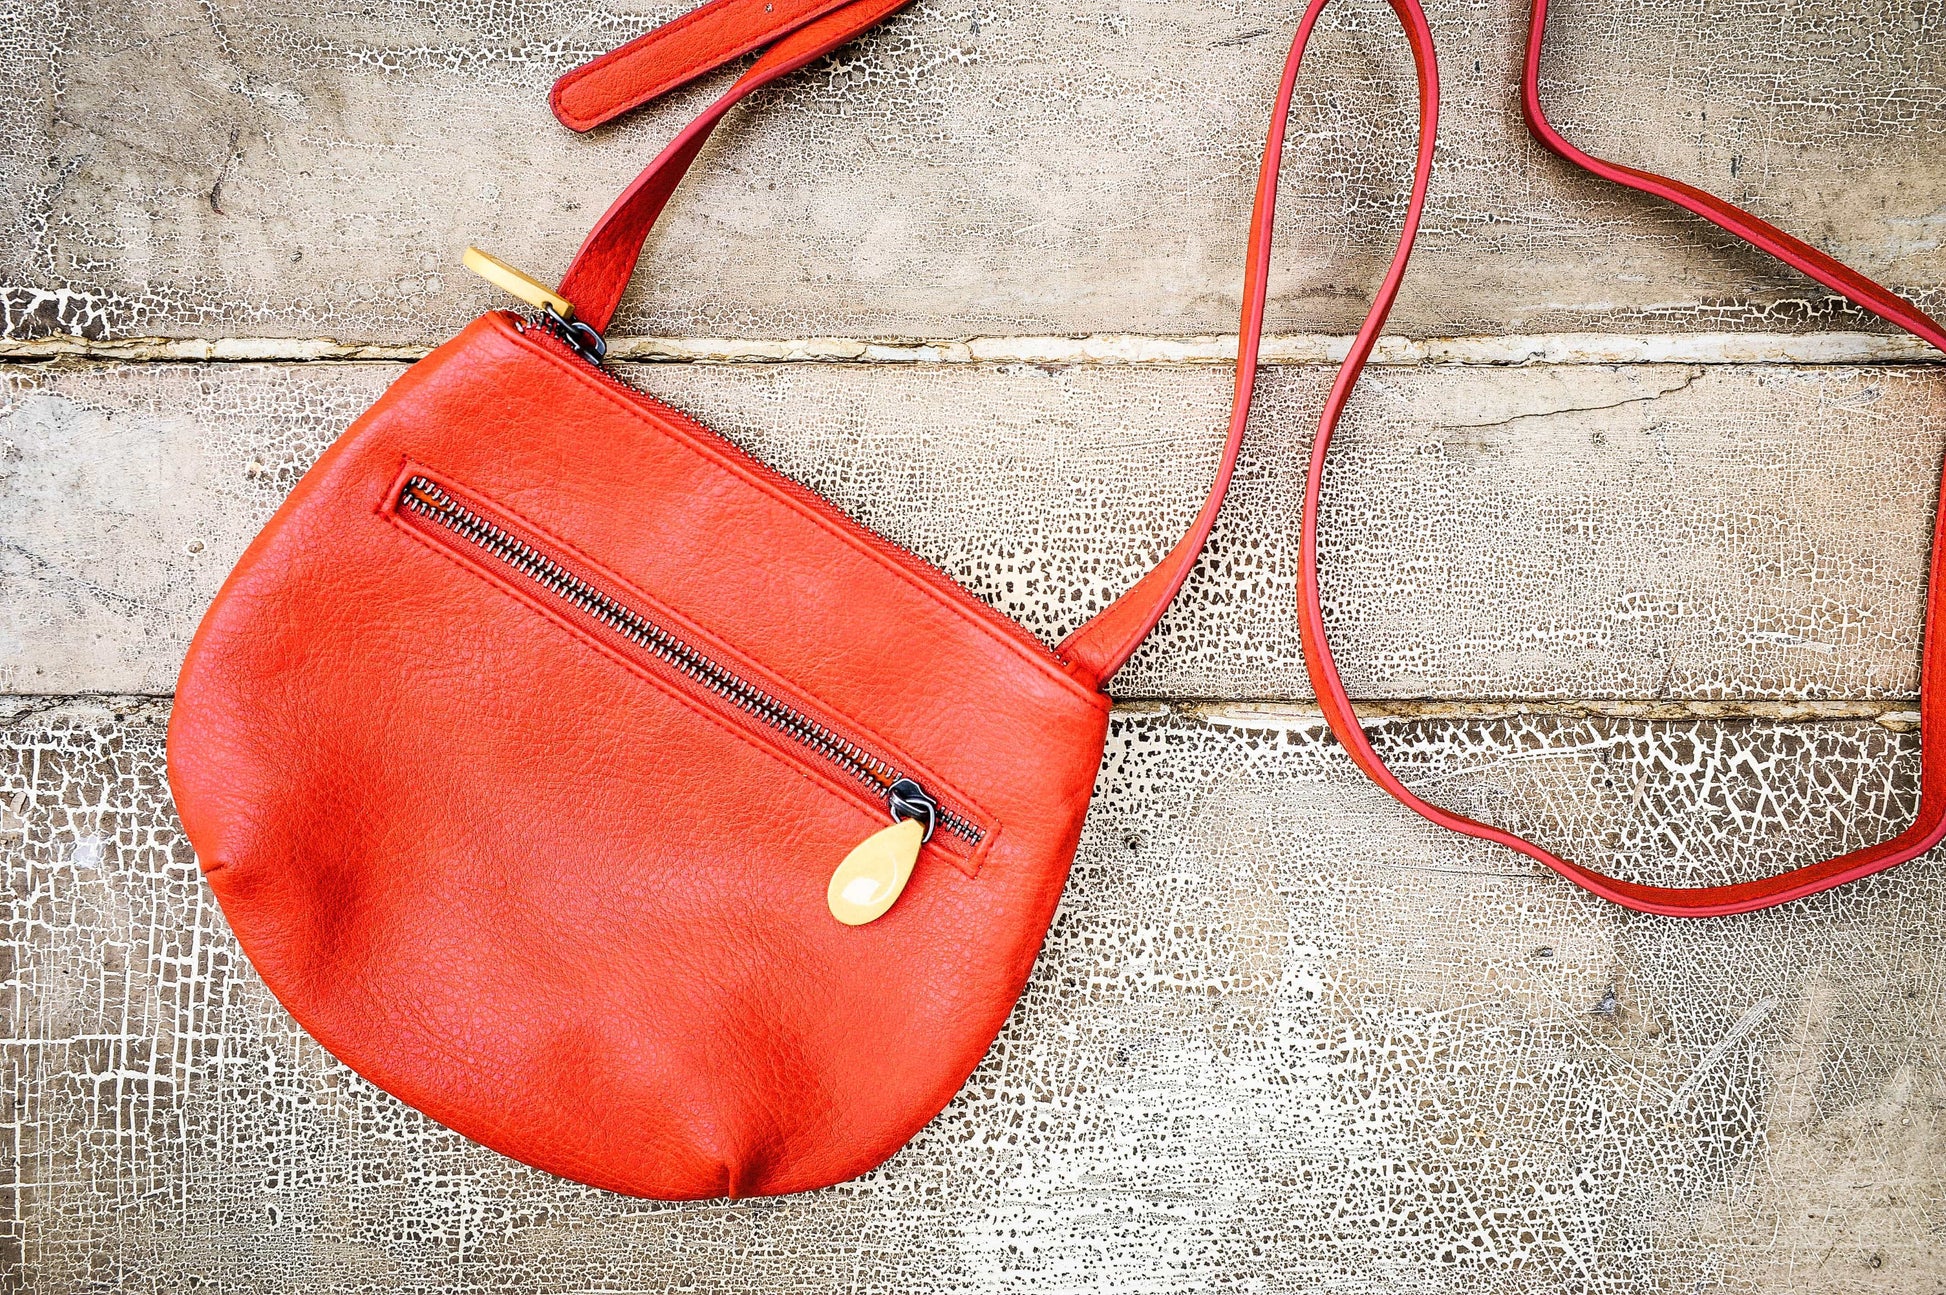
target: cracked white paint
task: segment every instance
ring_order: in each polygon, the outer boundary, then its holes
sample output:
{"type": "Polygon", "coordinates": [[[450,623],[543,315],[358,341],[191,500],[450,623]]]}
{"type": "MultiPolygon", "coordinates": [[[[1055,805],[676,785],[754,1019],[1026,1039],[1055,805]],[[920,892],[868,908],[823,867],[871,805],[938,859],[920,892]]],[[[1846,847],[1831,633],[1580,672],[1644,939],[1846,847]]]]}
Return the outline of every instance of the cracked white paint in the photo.
{"type": "MultiPolygon", "coordinates": [[[[595,215],[717,87],[714,81],[583,139],[557,126],[543,104],[553,76],[683,8],[677,1],[322,5],[315,0],[155,0],[93,5],[14,3],[0,46],[0,136],[18,142],[0,161],[0,335],[336,337],[356,346],[434,343],[495,298],[457,270],[458,249],[475,242],[544,277],[560,275],[595,215]]],[[[1264,0],[1083,0],[1047,5],[917,3],[854,46],[757,98],[720,134],[656,235],[619,332],[690,338],[945,338],[1095,334],[1212,335],[1234,328],[1251,183],[1294,7],[1264,0]]],[[[1582,145],[1718,191],[1936,308],[1946,273],[1934,222],[1946,199],[1946,47],[1936,6],[1899,0],[1785,0],[1700,7],[1659,0],[1559,0],[1544,85],[1555,118],[1582,145]]],[[[1444,112],[1430,208],[1393,326],[1411,337],[1582,331],[1812,331],[1861,319],[1826,292],[1666,208],[1584,178],[1536,148],[1520,122],[1514,85],[1527,0],[1443,0],[1428,6],[1440,47],[1444,112]]],[[[1327,13],[1299,91],[1284,176],[1269,325],[1277,333],[1352,332],[1395,236],[1411,154],[1411,61],[1381,0],[1342,0],[1327,13]]]]}
{"type": "MultiPolygon", "coordinates": [[[[1368,362],[1377,365],[1604,365],[1630,363],[1740,364],[1753,363],[1827,364],[1940,363],[1946,357],[1916,338],[1833,331],[1807,334],[1748,333],[1628,334],[1595,333],[1417,339],[1388,335],[1380,338],[1368,362]]],[[[786,339],[609,337],[608,355],[613,360],[713,363],[1031,364],[1044,366],[1234,364],[1239,340],[1234,334],[1203,338],[1171,338],[1124,334],[1068,338],[1014,336],[896,342],[851,338],[786,339]]],[[[349,343],[327,338],[134,338],[106,341],[68,335],[0,341],[0,360],[77,359],[155,361],[417,360],[431,347],[349,343]]],[[[1270,364],[1336,364],[1348,353],[1351,337],[1272,335],[1260,339],[1259,362],[1270,364]]]]}
{"type": "MultiPolygon", "coordinates": [[[[1575,701],[1571,702],[1412,700],[1358,700],[1356,710],[1366,728],[1432,719],[1477,720],[1543,716],[1667,721],[1701,719],[1730,720],[1749,719],[1795,721],[1838,720],[1868,720],[1896,732],[1912,731],[1919,715],[1894,703],[1859,701],[1748,701],[1726,702],[1655,700],[1575,701]]],[[[1220,701],[1212,702],[1176,700],[1168,702],[1126,702],[1123,707],[1132,713],[1168,706],[1213,725],[1260,728],[1287,725],[1316,729],[1325,725],[1321,710],[1315,702],[1220,701]]]]}
{"type": "MultiPolygon", "coordinates": [[[[1317,728],[1212,724],[1163,706],[1119,713],[1071,884],[1026,994],[993,1050],[949,1108],[886,1166],[853,1184],[779,1201],[669,1205],[627,1200],[549,1179],[452,1135],[356,1079],[299,1032],[247,967],[198,876],[162,787],[163,702],[0,700],[0,805],[15,805],[23,830],[0,843],[11,885],[0,905],[9,1028],[0,1043],[0,1166],[14,1211],[0,1217],[0,1283],[54,1295],[90,1290],[525,1290],[1113,1292],[1227,1289],[1318,1292],[1936,1292],[1946,1133],[1940,1038],[1946,1037],[1946,874],[1935,859],[1777,913],[1707,923],[1631,918],[1504,851],[1435,832],[1371,789],[1317,728]]],[[[1526,716],[1386,726],[1377,739],[1408,780],[1623,872],[1688,880],[1752,874],[1891,832],[1911,806],[1916,742],[1865,723],[1763,724],[1526,716]]]]}
{"type": "MultiPolygon", "coordinates": [[[[1409,155],[1410,67],[1380,0],[1340,0],[1307,67],[1283,178],[1264,393],[1230,509],[1182,603],[1118,682],[1121,704],[1072,884],[1022,1005],[965,1092],[901,1156],[858,1183],[787,1201],[666,1206],[551,1181],[451,1136],[345,1072],[296,1030],[241,959],[180,837],[162,780],[164,701],[0,695],[0,1290],[675,1290],[705,1292],[1887,1292],[1939,1295],[1946,1266],[1946,884],[1937,858],[1779,913],[1701,924],[1628,917],[1499,849],[1433,832],[1356,776],[1308,703],[1291,618],[1291,540],[1315,407],[1393,238],[1409,155]]],[[[1375,741],[1421,791],[1617,872],[1683,882],[1753,875],[1894,832],[1913,801],[1917,615],[1946,415],[1936,358],[1684,217],[1577,176],[1532,147],[1512,93],[1525,0],[1432,0],[1446,94],[1438,168],[1420,251],[1327,481],[1328,615],[1375,741]]],[[[125,5],[0,2],[0,361],[0,397],[0,694],[166,692],[193,622],[239,549],[319,450],[409,361],[495,299],[455,265],[468,241],[557,274],[596,212],[713,86],[581,140],[547,119],[541,93],[558,70],[672,15],[686,0],[482,3],[140,0],[125,5]]],[[[737,115],[674,206],[614,333],[624,368],[1053,638],[1120,589],[1174,539],[1201,494],[1225,414],[1246,204],[1290,7],[1184,0],[961,8],[925,2],[737,115]]],[[[1558,0],[1546,95],[1572,139],[1738,200],[1935,309],[1946,300],[1946,15],[1935,2],[1558,0]]]]}
{"type": "MultiPolygon", "coordinates": [[[[1578,366],[1386,368],[1362,383],[1333,456],[1325,518],[1327,607],[1348,681],[1364,697],[1431,700],[1892,701],[1911,696],[1937,460],[1946,439],[1946,386],[1934,368],[1578,366]]],[[[639,365],[621,371],[726,433],[1054,642],[1134,581],[1180,533],[1201,499],[1226,419],[1230,374],[1210,367],[639,365]]],[[[231,562],[319,451],[402,370],[386,363],[0,370],[0,576],[0,690],[168,692],[190,633],[231,562]]],[[[1184,596],[1115,684],[1121,697],[1302,698],[1309,695],[1294,626],[1294,538],[1313,421],[1332,371],[1295,365],[1267,371],[1229,506],[1184,596]]]]}
{"type": "Polygon", "coordinates": [[[1744,1012],[1716,1043],[1712,1045],[1671,1097],[1670,1115],[1679,1115],[1711,1075],[1712,1071],[1734,1052],[1736,1048],[1758,1028],[1778,1006],[1779,1000],[1776,995],[1765,995],[1744,1012]]]}

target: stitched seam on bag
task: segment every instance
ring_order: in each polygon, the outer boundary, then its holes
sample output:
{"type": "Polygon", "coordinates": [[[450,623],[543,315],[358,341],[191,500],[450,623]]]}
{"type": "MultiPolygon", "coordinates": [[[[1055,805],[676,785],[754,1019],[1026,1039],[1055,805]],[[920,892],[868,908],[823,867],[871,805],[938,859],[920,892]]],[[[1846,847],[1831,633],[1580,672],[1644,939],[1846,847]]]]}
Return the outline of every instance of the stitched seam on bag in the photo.
{"type": "MultiPolygon", "coordinates": [[[[507,328],[506,334],[529,352],[548,359],[585,386],[713,466],[731,472],[770,498],[814,523],[949,610],[961,622],[1008,649],[1097,708],[1106,710],[1110,704],[1104,693],[1086,688],[1060,667],[1057,657],[1034,649],[984,621],[978,614],[915,574],[875,546],[778,489],[743,465],[695,441],[681,429],[667,427],[642,407],[579,368],[579,364],[528,340],[525,336],[507,328]]],[[[655,401],[655,397],[640,392],[643,399],[655,401]]]]}
{"type": "MultiPolygon", "coordinates": [[[[486,567],[407,523],[395,508],[381,506],[385,521],[460,569],[481,579],[677,700],[774,759],[827,794],[834,795],[874,815],[880,807],[868,797],[835,778],[831,779],[797,751],[769,740],[768,736],[708,705],[658,673],[486,567]]],[[[963,858],[941,844],[931,848],[970,880],[976,878],[1001,829],[985,811],[955,790],[952,798],[980,815],[983,840],[963,858]]]]}

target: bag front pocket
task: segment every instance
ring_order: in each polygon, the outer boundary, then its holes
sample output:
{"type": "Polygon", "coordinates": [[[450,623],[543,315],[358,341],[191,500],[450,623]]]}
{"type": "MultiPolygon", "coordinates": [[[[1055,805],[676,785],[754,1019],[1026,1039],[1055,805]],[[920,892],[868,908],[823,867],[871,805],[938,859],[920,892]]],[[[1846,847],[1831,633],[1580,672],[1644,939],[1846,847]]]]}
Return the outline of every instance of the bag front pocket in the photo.
{"type": "Polygon", "coordinates": [[[805,700],[782,695],[782,689],[702,645],[671,616],[653,608],[646,596],[628,590],[562,543],[541,535],[499,508],[422,469],[409,465],[385,507],[396,522],[423,541],[492,577],[599,647],[744,731],[763,735],[767,745],[794,763],[811,768],[851,796],[881,805],[895,826],[910,821],[919,829],[912,850],[929,841],[968,870],[992,832],[962,797],[949,797],[905,766],[905,762],[805,700]]]}

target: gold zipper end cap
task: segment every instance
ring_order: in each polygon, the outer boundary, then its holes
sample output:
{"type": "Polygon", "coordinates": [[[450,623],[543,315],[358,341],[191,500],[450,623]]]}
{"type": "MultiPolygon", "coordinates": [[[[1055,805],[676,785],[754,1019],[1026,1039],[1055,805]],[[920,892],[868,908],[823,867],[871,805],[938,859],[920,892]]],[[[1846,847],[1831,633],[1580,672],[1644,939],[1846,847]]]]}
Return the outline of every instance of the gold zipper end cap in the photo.
{"type": "Polygon", "coordinates": [[[873,834],[851,850],[831,877],[826,895],[832,915],[840,922],[850,926],[864,925],[883,915],[901,895],[914,868],[925,835],[923,823],[915,819],[904,819],[873,834]]]}
{"type": "Polygon", "coordinates": [[[565,298],[524,272],[473,246],[468,246],[461,256],[465,268],[512,296],[538,309],[552,308],[564,320],[573,319],[573,306],[565,298]]]}

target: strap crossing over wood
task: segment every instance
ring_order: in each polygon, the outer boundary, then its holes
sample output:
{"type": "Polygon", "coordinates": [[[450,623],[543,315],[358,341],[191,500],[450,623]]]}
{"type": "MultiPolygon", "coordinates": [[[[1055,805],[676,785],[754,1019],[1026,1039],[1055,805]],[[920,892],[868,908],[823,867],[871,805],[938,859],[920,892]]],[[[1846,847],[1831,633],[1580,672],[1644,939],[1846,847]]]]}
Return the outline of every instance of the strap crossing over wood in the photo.
{"type": "MultiPolygon", "coordinates": [[[[1300,545],[1299,618],[1307,668],[1326,720],[1355,762],[1380,788],[1437,825],[1522,852],[1599,896],[1632,909],[1671,916],[1719,916],[1759,910],[1815,894],[1906,862],[1938,844],[1946,833],[1946,651],[1938,631],[1946,511],[1936,512],[1924,626],[1921,671],[1921,797],[1913,823],[1892,839],[1782,873],[1737,884],[1688,888],[1653,886],[1606,876],[1559,856],[1520,836],[1436,806],[1413,793],[1384,763],[1365,734],[1340,679],[1326,635],[1319,592],[1317,527],[1323,469],[1341,405],[1328,402],[1315,440],[1304,505],[1300,545]]],[[[1592,157],[1568,142],[1548,122],[1539,96],[1539,65],[1547,15],[1547,0],[1533,0],[1523,79],[1523,105],[1529,128],[1544,145],[1565,160],[1601,178],[1678,205],[1792,266],[1866,310],[1946,351],[1946,336],[1939,324],[1887,290],[1807,244],[1732,205],[1681,182],[1592,157]]]]}
{"type": "MultiPolygon", "coordinates": [[[[1437,825],[1520,851],[1601,897],[1636,910],[1676,916],[1709,916],[1754,911],[1813,894],[1913,859],[1946,837],[1946,649],[1934,629],[1942,591],[1946,510],[1936,518],[1921,670],[1922,789],[1914,824],[1889,841],[1770,877],[1734,885],[1690,888],[1648,886],[1595,873],[1510,832],[1443,809],[1417,796],[1383,763],[1365,734],[1339,676],[1324,629],[1318,577],[1318,518],[1323,469],[1330,442],[1397,295],[1420,221],[1430,178],[1438,115],[1438,79],[1433,39],[1419,0],[1387,0],[1405,32],[1417,74],[1420,113],[1413,184],[1397,248],[1322,408],[1307,485],[1300,541],[1299,620],[1306,665],[1325,718],[1358,767],[1389,794],[1437,825]]],[[[708,4],[561,78],[552,97],[557,117],[576,130],[590,129],[769,42],[776,41],[728,91],[676,136],[596,223],[560,286],[582,320],[604,330],[621,300],[652,225],[720,119],[746,94],[817,59],[903,7],[906,0],[713,0],[708,4]]],[[[1254,387],[1266,300],[1279,164],[1298,71],[1315,24],[1330,0],[1310,0],[1290,47],[1271,117],[1248,234],[1237,371],[1229,431],[1209,495],[1188,531],[1155,568],[1059,646],[1073,673],[1092,685],[1106,684],[1153,629],[1195,565],[1220,511],[1240,450],[1254,387]]],[[[1534,0],[1524,75],[1524,108],[1529,127],[1550,151],[1602,178],[1678,204],[1798,269],[1861,307],[1946,351],[1946,331],[1904,300],[1834,259],[1734,206],[1680,182],[1593,158],[1566,141],[1548,124],[1538,94],[1538,67],[1548,2],[1534,0]]]]}
{"type": "MultiPolygon", "coordinates": [[[[616,49],[561,76],[552,89],[549,103],[558,119],[573,130],[588,131],[852,3],[846,0],[710,0],[702,5],[616,49]]],[[[861,31],[885,16],[881,13],[854,30],[861,31]]]]}
{"type": "MultiPolygon", "coordinates": [[[[817,7],[806,0],[714,0],[709,4],[561,78],[555,88],[554,103],[573,102],[571,123],[608,121],[665,89],[685,83],[781,33],[780,38],[723,95],[677,135],[598,220],[561,283],[561,294],[574,303],[577,318],[604,331],[618,306],[654,222],[716,125],[735,103],[757,88],[810,63],[903,7],[909,0],[857,0],[804,18],[817,7]],[[664,36],[705,28],[718,43],[714,46],[664,36]],[[697,15],[706,15],[707,27],[684,28],[697,15]]],[[[1256,374],[1269,269],[1278,173],[1289,110],[1303,53],[1328,0],[1311,0],[1294,37],[1274,104],[1250,224],[1236,382],[1229,431],[1210,493],[1187,533],[1152,571],[1060,645],[1058,653],[1089,686],[1105,685],[1152,630],[1195,565],[1223,503],[1243,439],[1256,374]]],[[[1374,345],[1400,285],[1429,184],[1438,109],[1438,78],[1431,32],[1418,0],[1389,0],[1411,45],[1419,82],[1420,133],[1413,189],[1397,251],[1331,394],[1331,408],[1341,407],[1374,345]]]]}
{"type": "MultiPolygon", "coordinates": [[[[1096,681],[1106,683],[1155,627],[1195,564],[1218,515],[1240,451],[1257,373],[1272,246],[1277,185],[1288,116],[1303,55],[1316,23],[1331,0],[1310,0],[1293,40],[1274,103],[1254,201],[1245,266],[1237,371],[1229,431],[1211,492],[1189,530],[1165,558],[1125,594],[1069,637],[1059,650],[1096,681]]],[[[1438,75],[1432,35],[1419,0],[1388,0],[1406,35],[1415,64],[1419,102],[1418,144],[1412,187],[1400,237],[1386,273],[1328,395],[1323,416],[1334,424],[1366,363],[1397,295],[1421,218],[1430,179],[1438,117],[1438,75]]]]}

